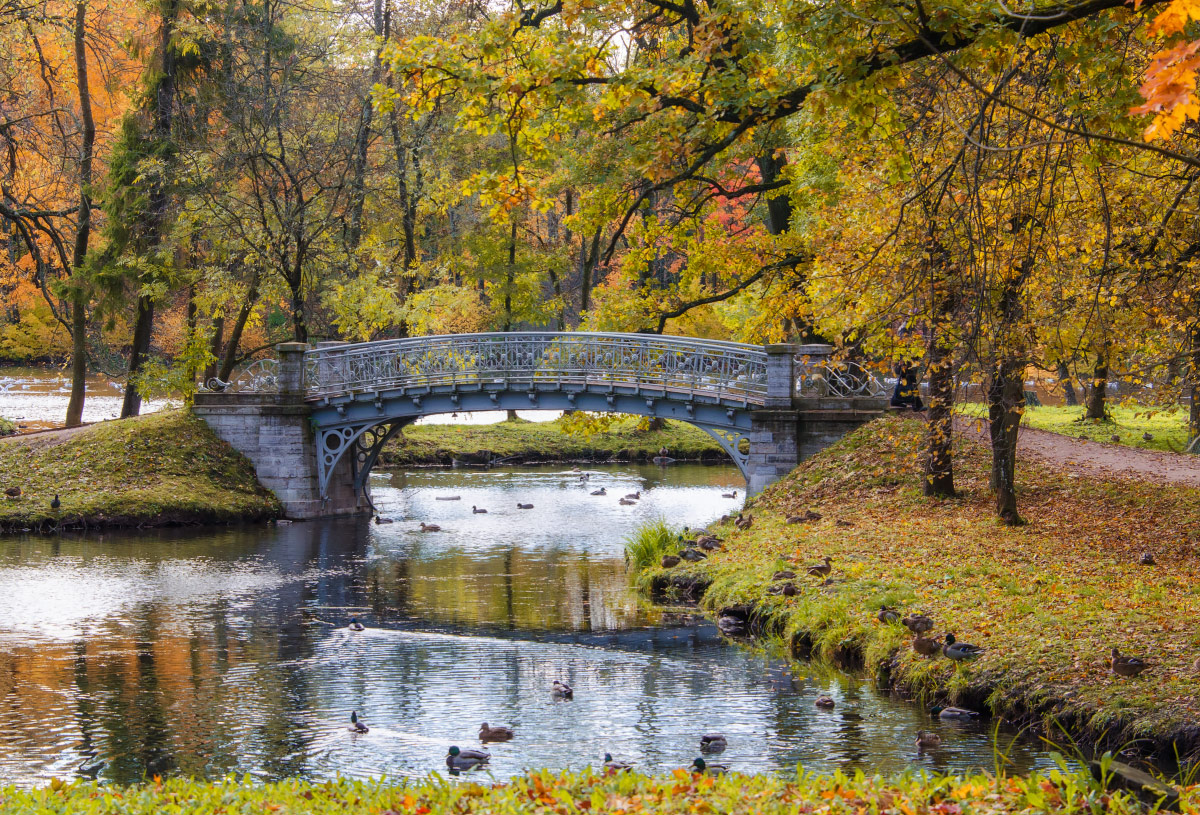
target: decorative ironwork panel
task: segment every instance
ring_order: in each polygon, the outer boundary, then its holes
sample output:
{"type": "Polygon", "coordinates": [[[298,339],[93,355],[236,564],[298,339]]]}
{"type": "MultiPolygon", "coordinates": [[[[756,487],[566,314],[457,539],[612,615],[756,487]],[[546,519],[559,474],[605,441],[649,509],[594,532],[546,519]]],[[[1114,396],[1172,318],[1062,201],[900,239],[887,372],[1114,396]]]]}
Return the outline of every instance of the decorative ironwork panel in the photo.
{"type": "Polygon", "coordinates": [[[766,355],[762,348],[745,344],[655,335],[596,333],[521,332],[430,336],[318,349],[305,354],[305,390],[311,398],[391,389],[452,386],[462,384],[515,386],[549,384],[644,386],[762,403],[767,389],[766,355]]]}
{"type": "Polygon", "coordinates": [[[208,380],[204,386],[205,390],[216,392],[252,392],[273,393],[278,392],[278,360],[271,358],[264,358],[253,362],[229,381],[225,382],[215,377],[208,380]]]}

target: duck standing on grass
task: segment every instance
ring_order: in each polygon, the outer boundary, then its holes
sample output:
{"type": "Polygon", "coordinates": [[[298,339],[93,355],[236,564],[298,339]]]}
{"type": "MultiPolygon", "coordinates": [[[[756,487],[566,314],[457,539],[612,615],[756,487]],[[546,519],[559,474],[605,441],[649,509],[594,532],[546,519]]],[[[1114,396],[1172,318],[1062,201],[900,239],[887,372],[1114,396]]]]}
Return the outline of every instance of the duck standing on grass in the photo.
{"type": "Polygon", "coordinates": [[[977,659],[984,652],[983,648],[967,643],[958,642],[953,633],[947,633],[945,637],[945,643],[942,649],[944,655],[948,658],[957,662],[963,662],[977,659]]]}
{"type": "Polygon", "coordinates": [[[831,556],[825,556],[822,562],[808,567],[807,570],[808,575],[819,577],[827,577],[831,572],[831,556]]]}
{"type": "Polygon", "coordinates": [[[923,637],[919,635],[913,638],[912,644],[913,650],[922,656],[931,657],[935,657],[942,652],[942,642],[936,638],[923,637]]]}
{"type": "Polygon", "coordinates": [[[1149,663],[1137,657],[1121,655],[1116,647],[1113,647],[1111,651],[1111,670],[1118,675],[1128,677],[1135,677],[1139,675],[1150,667],[1149,663]]]}
{"type": "Polygon", "coordinates": [[[55,511],[59,510],[61,507],[61,502],[58,494],[55,494],[50,504],[51,509],[55,511]]]}
{"type": "Polygon", "coordinates": [[[451,746],[445,760],[447,766],[452,774],[457,774],[462,771],[468,771],[482,766],[490,760],[490,753],[484,750],[461,750],[456,746],[451,746]]]}
{"type": "Polygon", "coordinates": [[[918,614],[914,614],[903,618],[902,623],[914,634],[919,635],[933,630],[934,624],[932,619],[926,615],[918,614]]]}

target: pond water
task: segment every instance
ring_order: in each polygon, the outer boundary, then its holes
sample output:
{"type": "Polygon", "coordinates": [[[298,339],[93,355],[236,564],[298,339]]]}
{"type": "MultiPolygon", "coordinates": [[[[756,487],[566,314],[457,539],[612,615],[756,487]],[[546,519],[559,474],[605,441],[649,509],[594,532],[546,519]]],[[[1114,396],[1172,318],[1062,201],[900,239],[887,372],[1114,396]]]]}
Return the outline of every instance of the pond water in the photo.
{"type": "MultiPolygon", "coordinates": [[[[816,771],[992,768],[994,751],[988,729],[933,722],[918,706],[882,695],[863,683],[792,668],[782,660],[723,641],[713,626],[691,613],[646,609],[628,589],[621,540],[640,521],[658,517],[699,526],[740,504],[719,496],[742,483],[732,467],[591,467],[586,485],[561,467],[375,474],[374,500],[392,525],[353,520],[255,527],[0,539],[0,783],[35,784],[90,772],[107,781],[132,782],[158,773],[206,777],[246,772],[258,777],[417,776],[443,769],[448,746],[477,747],[480,722],[513,726],[516,739],[492,746],[491,774],[500,779],[533,767],[583,767],[610,752],[648,772],[690,764],[702,732],[721,731],[730,739],[721,761],[745,772],[793,772],[798,762],[816,771]],[[912,744],[920,727],[942,732],[945,747],[920,754],[912,744]],[[575,686],[574,701],[554,701],[548,687],[555,678],[575,686]],[[348,733],[350,712],[357,710],[371,728],[366,736],[348,733]],[[838,707],[825,713],[812,704],[819,693],[833,694],[838,707]],[[617,496],[641,490],[638,506],[618,506],[617,496]],[[420,520],[443,527],[437,534],[414,532],[420,520]],[[355,615],[369,627],[359,634],[346,629],[355,615]],[[588,495],[602,485],[607,497],[588,495]]],[[[1022,742],[1010,751],[1018,769],[1051,763],[1047,755],[1022,742]]]]}

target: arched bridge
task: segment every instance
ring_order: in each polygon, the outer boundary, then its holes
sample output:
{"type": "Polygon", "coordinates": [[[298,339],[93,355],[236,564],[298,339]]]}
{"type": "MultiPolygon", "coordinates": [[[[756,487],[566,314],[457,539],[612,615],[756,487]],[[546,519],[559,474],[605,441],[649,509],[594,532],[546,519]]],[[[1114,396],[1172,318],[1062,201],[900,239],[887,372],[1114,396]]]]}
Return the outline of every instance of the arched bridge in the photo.
{"type": "Polygon", "coordinates": [[[700,427],[713,436],[745,475],[752,494],[794,467],[808,447],[816,449],[884,410],[880,384],[858,367],[832,364],[829,345],[753,345],[661,335],[570,332],[514,332],[431,336],[355,344],[321,343],[314,349],[293,342],[278,346],[279,359],[258,362],[234,383],[218,383],[196,397],[196,412],[254,462],[260,477],[296,515],[331,514],[368,501],[367,479],[385,443],[405,425],[425,415],[492,410],[575,410],[622,413],[681,420],[700,427]],[[286,430],[300,415],[307,419],[302,441],[286,430]],[[286,483],[281,488],[270,483],[281,476],[286,483]]]}

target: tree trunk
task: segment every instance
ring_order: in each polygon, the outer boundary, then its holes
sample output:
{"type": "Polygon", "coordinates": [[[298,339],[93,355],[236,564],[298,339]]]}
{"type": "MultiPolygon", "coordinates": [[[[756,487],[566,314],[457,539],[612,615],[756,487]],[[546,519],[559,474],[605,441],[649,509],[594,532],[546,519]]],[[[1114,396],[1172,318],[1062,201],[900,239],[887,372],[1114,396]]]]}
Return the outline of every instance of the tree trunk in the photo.
{"type": "Polygon", "coordinates": [[[591,309],[591,292],[593,284],[593,273],[599,254],[599,246],[602,236],[602,229],[597,229],[590,243],[590,248],[581,241],[580,253],[581,281],[581,301],[580,310],[581,316],[591,309]]]}
{"type": "Polygon", "coordinates": [[[1103,420],[1107,418],[1106,407],[1106,395],[1109,371],[1108,364],[1108,346],[1106,342],[1104,349],[1100,352],[1095,365],[1093,377],[1092,388],[1088,396],[1086,418],[1097,420],[1103,420]]]}
{"type": "Polygon", "coordinates": [[[147,294],[138,297],[129,369],[129,379],[126,385],[120,417],[125,418],[139,415],[142,399],[135,382],[135,376],[140,370],[150,348],[153,323],[154,302],[147,294]]]}
{"type": "Polygon", "coordinates": [[[1072,407],[1078,406],[1078,399],[1071,378],[1067,362],[1059,360],[1057,367],[1057,373],[1059,377],[1064,396],[1065,406],[1072,407]]]}
{"type": "Polygon", "coordinates": [[[220,357],[223,342],[224,324],[224,316],[219,316],[212,319],[212,332],[210,346],[210,354],[211,358],[203,374],[203,380],[206,384],[217,375],[218,367],[218,361],[220,357]]]}
{"type": "Polygon", "coordinates": [[[517,226],[515,220],[511,225],[508,252],[508,263],[506,269],[504,300],[504,307],[505,319],[503,327],[504,332],[511,331],[513,323],[512,316],[512,294],[515,283],[515,269],[517,226]]]}
{"type": "Polygon", "coordinates": [[[77,85],[83,129],[80,152],[80,193],[78,221],[72,256],[72,313],[71,317],[72,351],[71,393],[65,420],[66,426],[71,427],[81,424],[86,391],[86,351],[87,305],[86,287],[82,277],[90,237],[91,219],[91,205],[89,195],[93,172],[92,164],[96,130],[92,112],[87,70],[85,17],[87,5],[81,0],[76,5],[74,32],[74,52],[77,74],[77,85]]]}
{"type": "Polygon", "coordinates": [[[506,411],[506,421],[515,421],[519,418],[516,410],[511,409],[506,411]]]}
{"type": "MultiPolygon", "coordinates": [[[[788,230],[792,213],[791,197],[785,192],[767,199],[767,206],[765,225],[770,235],[781,235],[788,230]]],[[[787,163],[786,158],[782,152],[776,154],[775,151],[758,156],[755,160],[760,173],[762,183],[769,184],[776,182],[787,163]]]]}
{"type": "Polygon", "coordinates": [[[649,420],[647,432],[653,432],[665,429],[665,418],[661,417],[654,417],[649,420]]]}
{"type": "Polygon", "coordinates": [[[237,361],[237,353],[245,326],[258,298],[259,275],[257,271],[252,274],[250,286],[244,301],[235,320],[220,368],[216,375],[217,379],[223,382],[229,381],[237,361]]]}
{"type": "Polygon", "coordinates": [[[1190,381],[1189,438],[1200,437],[1200,321],[1192,327],[1190,335],[1191,342],[1190,357],[1190,381]]]}
{"type": "MultiPolygon", "coordinates": [[[[356,135],[349,194],[349,222],[346,232],[347,245],[351,253],[356,252],[361,242],[362,220],[365,202],[365,180],[374,109],[370,93],[382,76],[382,53],[377,47],[373,57],[369,88],[361,106],[359,127],[356,135]]],[[[373,19],[373,26],[375,37],[381,37],[384,32],[384,13],[382,0],[374,0],[373,19]]]]}
{"type": "Polygon", "coordinates": [[[946,348],[943,339],[935,336],[930,352],[928,422],[927,434],[928,452],[925,470],[924,495],[931,497],[947,498],[956,496],[953,474],[952,443],[954,386],[952,349],[946,348]]]}
{"type": "Polygon", "coordinates": [[[1024,392],[1024,363],[1007,358],[995,366],[988,388],[990,433],[992,448],[991,486],[995,494],[997,514],[1005,525],[1016,526],[1024,523],[1018,512],[1015,482],[1016,454],[1020,419],[1025,405],[1024,392]]]}

